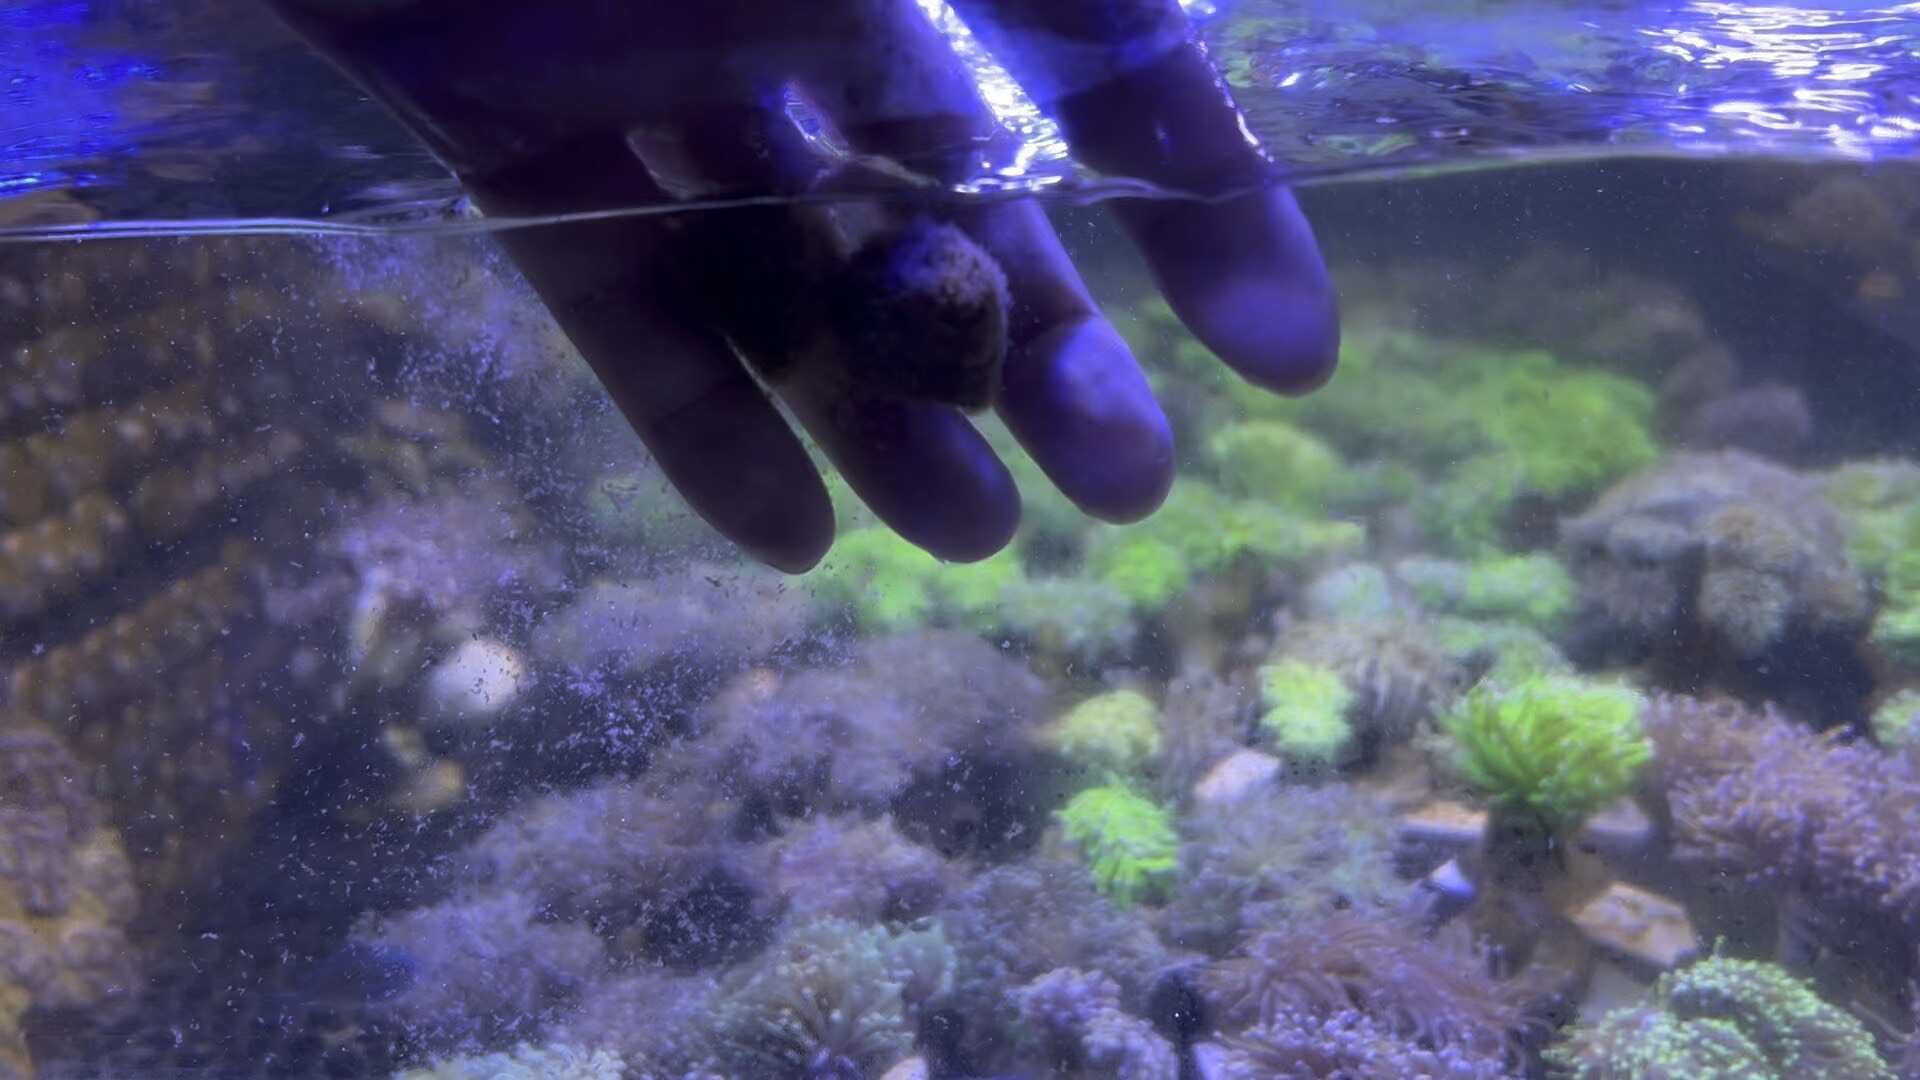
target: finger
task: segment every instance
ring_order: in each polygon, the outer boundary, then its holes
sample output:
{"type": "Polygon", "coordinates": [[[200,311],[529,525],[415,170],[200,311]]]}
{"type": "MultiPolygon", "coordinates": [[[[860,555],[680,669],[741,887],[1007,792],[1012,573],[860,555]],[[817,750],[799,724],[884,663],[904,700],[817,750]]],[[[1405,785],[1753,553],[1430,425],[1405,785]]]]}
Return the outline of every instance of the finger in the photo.
{"type": "Polygon", "coordinates": [[[977,209],[963,216],[970,231],[1005,269],[1014,303],[1009,326],[1010,343],[999,406],[1001,417],[1052,482],[1084,512],[1111,522],[1129,522],[1145,517],[1161,504],[1172,484],[1174,464],[1172,431],[1141,369],[1117,331],[1103,318],[1039,207],[1024,203],[977,209]]]}
{"type": "Polygon", "coordinates": [[[1337,314],[1330,280],[1309,227],[1290,193],[1272,183],[1274,171],[1246,130],[1228,91],[1189,32],[1175,0],[1131,0],[1116,7],[1112,0],[956,0],[956,4],[1014,74],[1059,121],[1078,159],[1104,174],[1148,180],[1170,190],[1214,197],[1206,200],[1117,200],[1114,212],[1142,251],[1170,304],[1201,341],[1252,382],[1287,393],[1312,389],[1330,376],[1338,346],[1337,314]]]}
{"type": "MultiPolygon", "coordinates": [[[[1025,204],[957,210],[953,217],[1006,271],[1011,302],[1008,352],[998,406],[1010,429],[1057,487],[1088,514],[1114,521],[1138,520],[1159,505],[1172,481],[1172,434],[1143,374],[1117,333],[1103,318],[1039,208],[1025,204]]],[[[838,28],[876,46],[804,69],[799,76],[810,96],[857,151],[884,155],[950,180],[964,178],[994,126],[967,73],[932,24],[910,3],[855,3],[840,10],[857,24],[838,28]]]]}
{"type": "MultiPolygon", "coordinates": [[[[675,488],[701,517],[755,558],[788,572],[801,572],[818,562],[832,540],[833,512],[825,487],[801,445],[724,338],[700,321],[664,227],[652,219],[627,218],[508,231],[502,240],[569,338],[586,358],[675,488]]],[[[488,187],[475,193],[484,205],[519,212],[632,204],[647,181],[622,142],[609,139],[577,143],[565,151],[494,173],[488,187]]]]}

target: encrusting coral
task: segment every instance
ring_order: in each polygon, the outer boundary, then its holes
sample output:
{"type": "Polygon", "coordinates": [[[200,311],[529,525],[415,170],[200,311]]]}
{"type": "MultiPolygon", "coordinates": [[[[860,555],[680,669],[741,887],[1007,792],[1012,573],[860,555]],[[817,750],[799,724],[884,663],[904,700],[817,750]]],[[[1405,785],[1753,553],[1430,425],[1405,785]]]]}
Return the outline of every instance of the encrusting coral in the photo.
{"type": "Polygon", "coordinates": [[[1562,545],[1581,591],[1577,621],[1588,652],[1650,657],[1707,679],[1715,676],[1714,656],[1737,664],[1766,691],[1785,681],[1777,665],[1771,682],[1754,662],[1795,644],[1836,657],[1830,677],[1846,682],[1845,650],[1872,613],[1871,599],[1860,576],[1848,559],[1841,524],[1811,479],[1744,453],[1681,454],[1614,487],[1585,512],[1562,523],[1562,545]]]}
{"type": "Polygon", "coordinates": [[[125,934],[136,908],[135,878],[125,853],[102,808],[88,792],[83,767],[48,728],[14,715],[0,719],[0,947],[6,958],[0,977],[0,1076],[32,1077],[33,1066],[20,1025],[29,1010],[60,1008],[84,1009],[102,1006],[110,996],[128,994],[136,985],[135,957],[125,934]]]}
{"type": "Polygon", "coordinates": [[[1546,1055],[1577,1080],[1662,1080],[1673,1077],[1835,1080],[1892,1080],[1893,1072],[1882,1059],[1869,1032],[1852,1015],[1822,1000],[1810,987],[1775,965],[1715,955],[1660,978],[1648,1005],[1619,1009],[1592,1023],[1578,1025],[1546,1055]]]}

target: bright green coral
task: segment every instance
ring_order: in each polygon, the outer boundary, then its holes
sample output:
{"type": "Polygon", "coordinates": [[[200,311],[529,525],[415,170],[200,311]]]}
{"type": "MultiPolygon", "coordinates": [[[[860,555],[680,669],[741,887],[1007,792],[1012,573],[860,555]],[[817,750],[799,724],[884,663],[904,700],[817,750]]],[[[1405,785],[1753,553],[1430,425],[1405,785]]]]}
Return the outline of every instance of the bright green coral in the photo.
{"type": "Polygon", "coordinates": [[[1065,839],[1081,852],[1098,887],[1118,904],[1127,904],[1159,896],[1170,883],[1178,865],[1178,840],[1169,813],[1154,802],[1121,785],[1105,785],[1080,791],[1057,814],[1065,839]]]}
{"type": "Polygon", "coordinates": [[[1192,575],[1186,558],[1172,542],[1148,533],[1129,530],[1117,530],[1100,536],[1092,546],[1088,558],[1088,569],[1096,580],[1112,587],[1140,609],[1149,611],[1161,608],[1187,588],[1192,575]]]}
{"type": "Polygon", "coordinates": [[[1282,421],[1252,421],[1228,425],[1215,433],[1207,446],[1222,487],[1235,495],[1310,513],[1323,509],[1329,491],[1339,480],[1342,464],[1332,450],[1318,438],[1282,421]]]}
{"type": "Polygon", "coordinates": [[[1046,729],[1044,739],[1070,761],[1097,774],[1124,776],[1138,773],[1159,753],[1161,741],[1158,710],[1151,700],[1137,691],[1122,689],[1099,694],[1078,703],[1046,729]]]}
{"type": "Polygon", "coordinates": [[[1355,697],[1339,674],[1327,666],[1287,659],[1259,668],[1262,709],[1259,728],[1284,759],[1298,767],[1320,772],[1342,764],[1352,749],[1355,734],[1347,714],[1355,697]]]}
{"type": "Polygon", "coordinates": [[[1825,1002],[1807,984],[1776,965],[1715,955],[1659,979],[1650,1006],[1614,1011],[1596,1023],[1576,1026],[1562,1043],[1546,1052],[1549,1061],[1567,1070],[1575,1080],[1665,1080],[1676,1077],[1709,1080],[1891,1080],[1893,1075],[1866,1029],[1848,1013],[1825,1002]]]}
{"type": "Polygon", "coordinates": [[[1150,518],[1130,529],[1133,534],[1153,537],[1175,550],[1195,574],[1217,573],[1242,558],[1253,558],[1280,568],[1300,568],[1356,550],[1365,543],[1365,528],[1352,522],[1332,520],[1252,500],[1233,499],[1216,488],[1196,480],[1182,479],[1177,483],[1163,507],[1150,518]]]}
{"type": "Polygon", "coordinates": [[[1651,752],[1637,719],[1642,699],[1627,687],[1568,676],[1543,676],[1521,680],[1508,690],[1484,683],[1471,692],[1447,720],[1447,729],[1457,744],[1462,771],[1497,807],[1533,814],[1551,828],[1569,828],[1628,791],[1651,752]]]}

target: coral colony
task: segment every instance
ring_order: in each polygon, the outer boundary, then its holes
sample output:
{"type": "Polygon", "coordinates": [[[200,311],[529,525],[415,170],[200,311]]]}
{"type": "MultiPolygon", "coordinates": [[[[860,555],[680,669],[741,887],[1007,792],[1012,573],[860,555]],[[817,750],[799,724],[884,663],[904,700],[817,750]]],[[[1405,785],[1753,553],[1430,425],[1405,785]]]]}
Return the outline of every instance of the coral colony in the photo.
{"type": "MultiPolygon", "coordinates": [[[[1081,518],[985,411],[975,415],[1024,490],[1025,523],[1010,549],[975,565],[942,564],[880,526],[836,478],[839,542],[818,569],[792,580],[750,566],[681,507],[575,356],[484,242],[208,241],[0,251],[0,662],[0,1077],[162,1076],[796,1080],[1466,1078],[1882,1080],[1916,1074],[1912,995],[1920,961],[1920,467],[1907,444],[1823,443],[1808,396],[1785,377],[1749,377],[1682,287],[1545,248],[1500,269],[1418,259],[1341,268],[1348,336],[1339,376],[1307,398],[1268,397],[1226,374],[1137,283],[1110,305],[1174,418],[1181,476],[1163,511],[1126,529],[1081,518]]],[[[1001,270],[954,228],[924,216],[847,248],[810,335],[854,355],[835,367],[810,348],[767,379],[810,378],[977,410],[996,394],[1008,313],[1001,270]]],[[[1819,207],[1871,194],[1819,187],[1739,226],[1758,244],[1818,245],[1849,267],[1879,251],[1819,207]]]]}

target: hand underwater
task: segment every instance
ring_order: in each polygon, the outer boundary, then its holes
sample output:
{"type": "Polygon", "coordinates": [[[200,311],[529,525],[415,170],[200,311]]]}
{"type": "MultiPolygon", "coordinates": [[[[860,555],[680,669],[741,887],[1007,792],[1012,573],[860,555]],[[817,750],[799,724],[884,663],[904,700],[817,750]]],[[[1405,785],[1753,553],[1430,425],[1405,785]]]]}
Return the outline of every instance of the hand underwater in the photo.
{"type": "MultiPolygon", "coordinates": [[[[771,387],[871,509],[905,538],[946,560],[982,559],[1008,542],[1020,515],[1014,481],[960,409],[991,405],[1059,489],[1088,514],[1120,523],[1148,515],[1167,494],[1174,466],[1169,425],[1121,338],[1100,314],[1038,206],[1026,201],[943,206],[938,223],[886,200],[810,200],[697,213],[609,218],[503,232],[504,244],[692,508],[754,556],[790,572],[811,567],[831,544],[834,517],[824,484],[762,387],[771,387]]],[[[969,175],[993,136],[994,123],[961,61],[912,0],[708,0],[693,5],[600,0],[271,0],[278,11],[392,108],[455,171],[488,215],[538,215],[752,195],[885,191],[883,161],[906,174],[948,181],[969,175]],[[781,106],[786,89],[810,102],[851,154],[825,155],[781,106]]],[[[1229,198],[1113,201],[1111,211],[1144,254],[1166,299],[1200,339],[1248,380],[1281,392],[1306,392],[1330,375],[1339,337],[1331,287],[1310,231],[1289,191],[1276,185],[1175,0],[954,0],[953,7],[1063,131],[1080,161],[1101,172],[1229,198]]]]}

